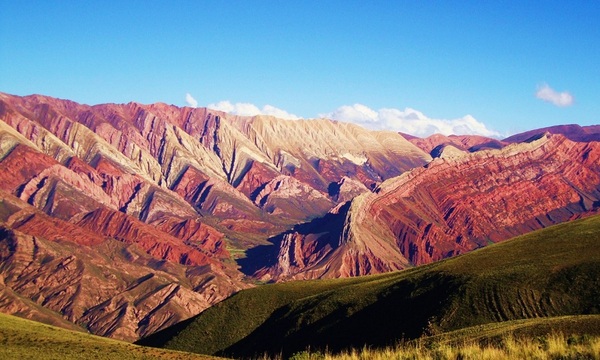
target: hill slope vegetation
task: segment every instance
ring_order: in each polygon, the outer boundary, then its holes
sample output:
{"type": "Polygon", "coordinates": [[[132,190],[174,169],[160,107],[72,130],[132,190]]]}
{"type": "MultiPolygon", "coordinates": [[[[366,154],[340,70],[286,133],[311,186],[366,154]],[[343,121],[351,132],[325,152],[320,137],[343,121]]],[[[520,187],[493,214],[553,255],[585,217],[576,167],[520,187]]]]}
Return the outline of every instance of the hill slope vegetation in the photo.
{"type": "Polygon", "coordinates": [[[58,359],[63,360],[89,358],[98,359],[191,359],[200,360],[218,359],[213,357],[167,350],[147,348],[120,341],[100,337],[80,332],[72,331],[0,313],[0,359],[58,359]]]}
{"type": "Polygon", "coordinates": [[[324,349],[335,352],[352,347],[358,348],[364,345],[379,347],[391,345],[399,340],[444,333],[478,325],[523,319],[599,313],[600,277],[600,215],[551,227],[448,260],[399,272],[356,278],[319,281],[294,282],[263,286],[243,291],[203,312],[198,316],[141,340],[142,344],[201,353],[234,356],[250,356],[266,353],[287,355],[310,348],[315,350],[324,349]]]}

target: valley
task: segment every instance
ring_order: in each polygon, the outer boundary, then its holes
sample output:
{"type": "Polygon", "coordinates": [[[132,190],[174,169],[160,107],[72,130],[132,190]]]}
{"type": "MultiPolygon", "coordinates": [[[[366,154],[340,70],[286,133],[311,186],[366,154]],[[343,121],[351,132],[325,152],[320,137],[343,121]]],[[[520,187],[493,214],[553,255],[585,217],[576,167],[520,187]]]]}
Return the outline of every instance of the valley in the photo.
{"type": "Polygon", "coordinates": [[[308,347],[336,352],[365,345],[382,348],[399,339],[416,339],[476,326],[528,319],[597,314],[597,249],[600,206],[600,127],[569,125],[533,130],[501,140],[474,135],[417,137],[396,132],[368,130],[357,125],[325,119],[285,120],[269,116],[239,116],[209,109],[138,103],[89,105],[38,95],[20,97],[0,92],[0,311],[48,324],[120,340],[212,355],[251,356],[267,353],[291,355],[308,347]],[[246,323],[236,320],[242,312],[246,323]],[[196,330],[210,336],[194,336],[196,330]]]}
{"type": "Polygon", "coordinates": [[[441,342],[486,341],[509,334],[530,338],[550,333],[600,335],[598,298],[600,287],[600,215],[554,226],[496,244],[453,258],[399,272],[341,279],[298,281],[262,286],[242,291],[191,319],[140,340],[139,344],[200,353],[245,358],[266,354],[287,356],[306,350],[336,353],[352,349],[393,347],[400,339],[441,342]]]}

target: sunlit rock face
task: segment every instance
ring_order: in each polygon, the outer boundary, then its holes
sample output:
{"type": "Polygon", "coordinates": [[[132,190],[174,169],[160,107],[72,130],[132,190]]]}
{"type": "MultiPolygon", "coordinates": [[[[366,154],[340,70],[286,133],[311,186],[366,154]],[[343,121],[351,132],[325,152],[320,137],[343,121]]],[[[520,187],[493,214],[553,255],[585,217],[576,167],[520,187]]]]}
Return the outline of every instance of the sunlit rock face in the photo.
{"type": "Polygon", "coordinates": [[[396,133],[368,131],[357,126],[324,120],[286,121],[268,117],[238,117],[203,109],[181,108],[164,104],[108,104],[93,106],[37,95],[22,97],[0,93],[0,215],[2,263],[0,267],[0,310],[69,327],[80,326],[96,334],[133,340],[193,315],[248,285],[230,251],[238,254],[299,223],[321,216],[345,201],[373,189],[383,181],[430,162],[431,157],[396,133]]]}
{"type": "Polygon", "coordinates": [[[597,212],[600,208],[600,142],[574,142],[561,135],[544,134],[528,142],[509,145],[499,150],[489,150],[435,159],[426,166],[385,181],[374,191],[357,196],[349,203],[332,211],[327,217],[296,228],[280,236],[276,241],[279,246],[275,261],[258,270],[255,274],[265,279],[280,280],[364,275],[424,264],[463,253],[534,230],[597,212]]]}
{"type": "MultiPolygon", "coordinates": [[[[144,105],[135,103],[89,106],[38,95],[23,97],[0,94],[0,111],[4,125],[9,125],[24,138],[5,143],[6,152],[16,141],[29,140],[29,145],[60,163],[80,170],[112,197],[127,180],[129,186],[139,186],[128,176],[133,175],[164,190],[173,190],[194,207],[204,213],[226,216],[251,217],[257,195],[280,174],[290,176],[336,202],[329,194],[330,185],[341,181],[344,177],[361,182],[369,190],[386,179],[399,175],[412,168],[422,166],[431,160],[430,156],[397,133],[369,131],[356,125],[325,120],[283,120],[265,116],[239,117],[205,109],[180,108],[163,104],[144,105]],[[227,196],[211,196],[212,191],[227,192],[227,196]],[[245,208],[240,212],[233,208],[245,208]]],[[[314,196],[316,203],[300,217],[307,218],[322,215],[328,210],[319,196],[314,196]]],[[[288,215],[294,215],[283,209],[269,211],[288,215]]],[[[125,193],[115,195],[123,197],[130,194],[132,189],[124,189],[125,193]]],[[[297,182],[287,181],[282,186],[290,184],[297,188],[297,182]]],[[[290,198],[291,206],[298,199],[290,198]]]]}

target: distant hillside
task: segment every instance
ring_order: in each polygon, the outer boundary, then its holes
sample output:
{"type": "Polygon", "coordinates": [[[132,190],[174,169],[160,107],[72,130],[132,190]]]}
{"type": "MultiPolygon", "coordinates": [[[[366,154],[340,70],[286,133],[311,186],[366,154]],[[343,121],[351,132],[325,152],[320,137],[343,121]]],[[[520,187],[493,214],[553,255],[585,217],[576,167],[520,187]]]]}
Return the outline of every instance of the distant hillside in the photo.
{"type": "Polygon", "coordinates": [[[250,356],[264,352],[290,354],[307,348],[337,351],[352,347],[391,345],[400,339],[411,339],[426,335],[433,335],[478,325],[522,319],[600,313],[600,215],[551,227],[451,259],[401,272],[347,279],[294,282],[264,286],[243,291],[187,321],[143,339],[138,343],[201,353],[235,356],[250,356]]]}
{"type": "Polygon", "coordinates": [[[439,154],[444,147],[451,146],[465,152],[474,152],[486,149],[499,149],[507,145],[507,143],[500,140],[476,135],[454,135],[446,136],[439,134],[434,134],[426,138],[420,138],[401,133],[402,136],[421,149],[434,157],[439,157],[439,154]]]}
{"type": "Polygon", "coordinates": [[[279,281],[356,276],[387,272],[429,263],[468,252],[481,247],[559,223],[600,212],[600,142],[574,142],[561,135],[544,134],[530,143],[511,144],[503,148],[474,152],[447,152],[448,158],[435,159],[423,167],[417,168],[382,183],[373,191],[354,197],[351,202],[331,210],[327,216],[296,226],[292,230],[271,238],[272,246],[258,247],[247,252],[247,259],[240,261],[258,279],[279,281]]]}
{"type": "Polygon", "coordinates": [[[516,134],[505,139],[502,141],[509,143],[514,143],[526,141],[531,138],[546,133],[563,135],[573,141],[583,142],[596,141],[600,141],[600,125],[582,126],[574,124],[568,125],[560,125],[527,131],[522,133],[516,134]]]}
{"type": "Polygon", "coordinates": [[[214,357],[166,350],[147,348],[120,341],[100,337],[79,332],[71,331],[0,313],[0,359],[58,359],[62,360],[79,359],[179,359],[201,360],[218,359],[214,357]]]}

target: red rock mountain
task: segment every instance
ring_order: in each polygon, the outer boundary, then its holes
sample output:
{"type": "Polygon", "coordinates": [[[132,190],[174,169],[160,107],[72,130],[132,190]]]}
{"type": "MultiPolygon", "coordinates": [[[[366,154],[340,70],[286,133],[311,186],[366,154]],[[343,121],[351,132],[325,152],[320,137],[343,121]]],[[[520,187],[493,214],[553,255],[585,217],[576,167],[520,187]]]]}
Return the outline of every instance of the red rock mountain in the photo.
{"type": "Polygon", "coordinates": [[[486,150],[449,159],[435,159],[425,167],[417,168],[383,183],[372,193],[365,193],[332,211],[325,217],[297,227],[275,238],[276,248],[270,250],[270,260],[262,268],[254,267],[255,275],[265,280],[282,280],[363,275],[394,270],[427,263],[463,253],[534,230],[600,211],[600,142],[574,142],[561,135],[546,134],[528,143],[513,144],[500,150],[486,150]]]}
{"type": "Polygon", "coordinates": [[[536,132],[524,139],[502,141],[474,136],[433,136],[427,139],[407,138],[395,132],[369,131],[355,125],[327,120],[282,120],[264,116],[240,117],[201,108],[181,108],[164,104],[109,104],[90,106],[38,95],[22,97],[0,93],[0,311],[131,341],[189,317],[261,279],[280,281],[291,279],[352,276],[396,270],[456,255],[527,231],[596,212],[600,203],[599,143],[588,137],[568,138],[536,132]]]}
{"type": "Polygon", "coordinates": [[[299,222],[325,214],[338,204],[412,168],[425,165],[432,158],[394,132],[371,132],[357,126],[325,120],[284,121],[268,117],[243,118],[203,109],[180,108],[163,104],[143,105],[135,103],[89,106],[38,95],[22,97],[0,93],[0,255],[0,310],[63,325],[69,322],[101,335],[132,340],[193,315],[248,285],[234,260],[240,253],[299,222]]]}

